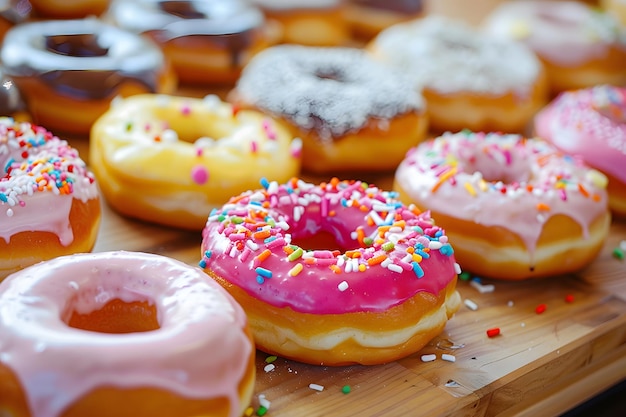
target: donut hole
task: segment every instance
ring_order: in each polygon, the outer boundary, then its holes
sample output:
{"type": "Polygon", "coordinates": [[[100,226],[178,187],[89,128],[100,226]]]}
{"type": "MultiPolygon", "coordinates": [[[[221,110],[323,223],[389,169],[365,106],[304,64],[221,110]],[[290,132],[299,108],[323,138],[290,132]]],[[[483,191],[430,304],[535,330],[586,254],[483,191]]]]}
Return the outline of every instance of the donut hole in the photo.
{"type": "Polygon", "coordinates": [[[159,329],[160,325],[157,318],[157,310],[155,304],[145,301],[140,301],[126,302],[120,299],[113,299],[105,304],[99,309],[86,313],[78,313],[74,306],[70,306],[69,313],[69,318],[66,322],[68,326],[77,329],[101,333],[116,334],[147,332],[159,329]]]}
{"type": "Polygon", "coordinates": [[[314,72],[314,76],[321,80],[330,80],[340,82],[345,82],[346,80],[345,74],[341,71],[337,69],[331,68],[319,68],[314,72]]]}
{"type": "Polygon", "coordinates": [[[47,51],[60,55],[78,57],[102,57],[108,55],[109,49],[101,46],[97,36],[94,34],[88,34],[83,34],[57,35],[45,36],[45,47],[47,51]]]}
{"type": "Polygon", "coordinates": [[[305,250],[328,250],[333,251],[337,250],[342,252],[348,250],[356,248],[346,248],[341,245],[333,233],[325,231],[321,231],[310,236],[302,237],[294,236],[292,239],[292,243],[300,247],[305,250]]]}
{"type": "Polygon", "coordinates": [[[472,152],[471,155],[457,155],[459,158],[459,170],[470,175],[480,175],[484,181],[494,183],[500,182],[506,185],[518,183],[529,182],[532,177],[532,164],[531,159],[518,154],[514,151],[509,150],[507,154],[500,150],[492,152],[482,149],[478,152],[472,152]]]}
{"type": "Polygon", "coordinates": [[[205,11],[201,11],[196,8],[196,4],[199,2],[187,1],[162,1],[158,3],[158,7],[163,11],[167,13],[181,18],[188,19],[203,19],[209,17],[205,11]]]}
{"type": "Polygon", "coordinates": [[[581,21],[581,16],[570,13],[557,13],[552,10],[545,10],[541,9],[536,11],[536,17],[541,20],[549,24],[566,27],[578,26],[581,21]]]}

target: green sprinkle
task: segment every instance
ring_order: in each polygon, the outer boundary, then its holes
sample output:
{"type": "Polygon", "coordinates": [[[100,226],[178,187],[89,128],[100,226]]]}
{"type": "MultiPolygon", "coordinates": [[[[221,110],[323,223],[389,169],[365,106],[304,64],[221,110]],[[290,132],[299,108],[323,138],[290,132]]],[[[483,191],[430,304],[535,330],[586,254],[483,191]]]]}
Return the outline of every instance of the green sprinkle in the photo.
{"type": "Polygon", "coordinates": [[[365,237],[364,239],[363,237],[363,241],[366,246],[369,247],[373,244],[373,239],[369,237],[365,237]]]}
{"type": "Polygon", "coordinates": [[[351,387],[348,385],[344,385],[346,386],[343,386],[341,391],[342,391],[343,394],[347,394],[351,392],[351,387]]]}
{"type": "Polygon", "coordinates": [[[271,355],[273,356],[268,356],[265,360],[265,362],[269,364],[270,363],[272,363],[277,360],[277,356],[271,355]]]}
{"type": "Polygon", "coordinates": [[[236,224],[240,224],[244,222],[244,219],[238,216],[232,216],[230,220],[231,220],[232,223],[236,224]]]}
{"type": "Polygon", "coordinates": [[[220,223],[223,222],[226,218],[226,216],[224,214],[220,214],[217,219],[219,223],[220,221],[220,223]]]}
{"type": "Polygon", "coordinates": [[[467,281],[471,278],[471,274],[469,272],[463,271],[459,276],[459,278],[463,281],[467,281]]]}
{"type": "Polygon", "coordinates": [[[387,252],[393,251],[394,247],[395,247],[393,243],[391,242],[387,242],[382,245],[382,249],[387,252]]]}
{"type": "Polygon", "coordinates": [[[288,256],[288,260],[292,262],[300,258],[303,254],[303,249],[299,247],[298,248],[288,256]]]}
{"type": "Polygon", "coordinates": [[[614,257],[620,260],[622,260],[625,258],[625,254],[623,250],[619,247],[616,247],[613,251],[613,253],[612,253],[614,257]]]}
{"type": "Polygon", "coordinates": [[[264,416],[267,412],[268,411],[266,407],[260,405],[256,412],[258,416],[264,416]]]}

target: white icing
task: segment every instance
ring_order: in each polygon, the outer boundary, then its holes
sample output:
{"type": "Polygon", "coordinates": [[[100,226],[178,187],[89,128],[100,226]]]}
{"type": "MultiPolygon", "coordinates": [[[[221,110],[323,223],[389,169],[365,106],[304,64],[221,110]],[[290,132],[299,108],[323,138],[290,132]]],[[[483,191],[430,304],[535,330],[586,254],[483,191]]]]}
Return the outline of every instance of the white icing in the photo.
{"type": "Polygon", "coordinates": [[[269,48],[258,54],[244,70],[236,87],[236,92],[243,101],[280,117],[285,117],[304,130],[316,130],[323,139],[341,136],[364,127],[370,118],[390,119],[400,114],[421,110],[424,106],[423,97],[408,87],[409,81],[404,76],[373,60],[363,51],[355,48],[320,48],[290,45],[269,48]]]}
{"type": "Polygon", "coordinates": [[[571,1],[519,1],[503,3],[484,21],[484,31],[494,36],[522,41],[544,59],[565,66],[576,66],[593,59],[601,59],[607,55],[610,48],[620,46],[626,49],[626,30],[620,27],[618,20],[612,15],[590,7],[583,3],[571,1]]]}
{"type": "Polygon", "coordinates": [[[535,83],[541,69],[541,63],[529,48],[512,40],[493,38],[467,26],[462,22],[433,15],[426,18],[395,25],[382,31],[372,43],[372,51],[377,58],[393,67],[401,70],[408,74],[418,88],[426,87],[445,94],[467,91],[480,93],[503,94],[513,91],[520,95],[527,95],[535,83]]]}

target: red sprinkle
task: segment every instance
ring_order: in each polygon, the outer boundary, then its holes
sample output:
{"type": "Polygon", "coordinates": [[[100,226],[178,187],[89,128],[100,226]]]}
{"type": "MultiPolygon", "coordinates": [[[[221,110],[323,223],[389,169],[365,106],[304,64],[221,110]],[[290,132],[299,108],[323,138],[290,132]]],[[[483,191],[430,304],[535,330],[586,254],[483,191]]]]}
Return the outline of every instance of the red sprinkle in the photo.
{"type": "Polygon", "coordinates": [[[567,294],[565,298],[565,302],[570,303],[574,302],[574,295],[570,294],[567,294]]]}
{"type": "Polygon", "coordinates": [[[500,328],[496,327],[497,328],[492,328],[487,330],[486,332],[488,337],[491,338],[495,337],[499,335],[500,335],[500,328]]]}
{"type": "Polygon", "coordinates": [[[537,314],[541,314],[546,311],[547,308],[546,304],[541,304],[536,307],[535,311],[537,314]]]}

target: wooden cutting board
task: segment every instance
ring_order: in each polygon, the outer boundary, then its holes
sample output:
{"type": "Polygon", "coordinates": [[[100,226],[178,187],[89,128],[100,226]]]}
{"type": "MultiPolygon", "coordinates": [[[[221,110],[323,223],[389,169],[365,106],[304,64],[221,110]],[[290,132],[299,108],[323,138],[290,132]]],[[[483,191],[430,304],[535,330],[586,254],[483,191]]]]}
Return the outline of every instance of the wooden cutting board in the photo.
{"type": "MultiPolygon", "coordinates": [[[[626,378],[626,260],[620,260],[611,253],[626,237],[626,222],[614,221],[610,235],[600,256],[586,270],[574,275],[524,282],[482,282],[495,285],[492,293],[481,293],[467,281],[459,281],[458,288],[463,298],[471,300],[479,307],[474,311],[464,305],[448,324],[444,332],[420,352],[400,361],[378,366],[323,367],[307,365],[279,358],[273,362],[274,370],[264,371],[267,354],[257,352],[257,385],[252,405],[256,414],[261,394],[271,403],[267,416],[408,416],[427,415],[482,416],[524,414],[536,416],[559,414],[626,378]],[[494,327],[501,329],[500,337],[488,338],[485,330],[494,327]],[[436,354],[437,360],[426,363],[420,359],[423,354],[436,354]],[[456,362],[443,361],[441,354],[454,355],[456,362]],[[547,308],[541,315],[535,310],[542,303],[547,308]],[[323,391],[311,389],[310,384],[322,385],[323,391]],[[341,392],[347,385],[350,393],[341,392]]],[[[199,259],[200,234],[175,230],[122,218],[105,206],[102,227],[95,251],[118,250],[144,251],[169,256],[196,266],[199,259]]],[[[389,185],[389,177],[376,182],[382,187],[389,185]]]]}

